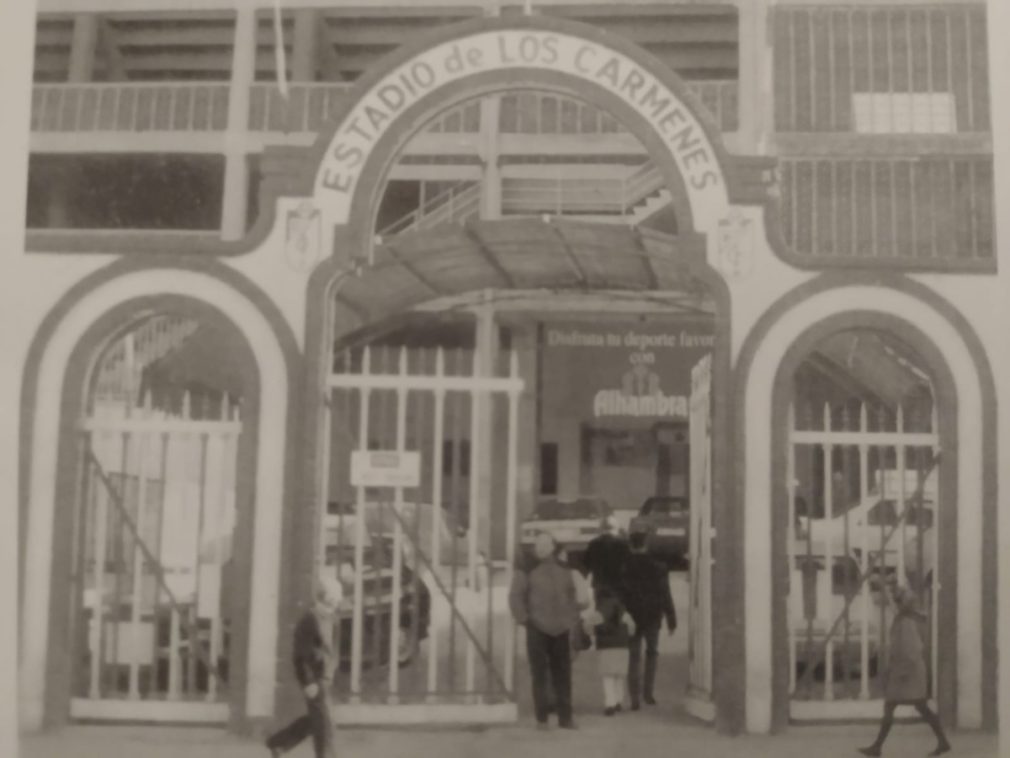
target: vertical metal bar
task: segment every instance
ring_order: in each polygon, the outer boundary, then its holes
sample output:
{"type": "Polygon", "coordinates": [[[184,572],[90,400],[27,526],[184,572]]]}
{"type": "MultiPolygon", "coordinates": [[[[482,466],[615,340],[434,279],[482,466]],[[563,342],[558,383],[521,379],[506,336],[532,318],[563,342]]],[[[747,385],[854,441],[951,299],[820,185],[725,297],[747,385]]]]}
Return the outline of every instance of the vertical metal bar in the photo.
{"type": "MultiPolygon", "coordinates": [[[[795,614],[794,610],[796,603],[797,589],[802,600],[802,587],[798,588],[792,586],[795,573],[795,545],[796,533],[795,528],[797,516],[795,506],[796,495],[795,448],[793,437],[795,430],[795,413],[793,400],[788,406],[786,427],[789,434],[787,445],[787,476],[788,508],[787,535],[787,559],[789,583],[790,583],[788,595],[789,601],[788,614],[789,684],[789,694],[794,695],[796,688],[796,649],[797,641],[793,621],[795,614]]],[[[697,566],[692,570],[698,570],[697,566]]]]}
{"type": "Polygon", "coordinates": [[[927,91],[931,105],[927,108],[928,116],[928,125],[929,133],[936,133],[936,127],[932,104],[932,98],[935,93],[933,55],[933,37],[931,13],[929,9],[923,9],[923,14],[925,21],[927,70],[926,68],[927,84],[927,91]]]}
{"type": "Polygon", "coordinates": [[[92,492],[95,497],[95,527],[94,531],[95,571],[95,597],[92,615],[92,638],[90,667],[89,698],[100,699],[102,690],[101,683],[101,664],[105,657],[103,643],[105,596],[106,553],[108,534],[108,495],[103,484],[97,482],[92,488],[92,492]]]}
{"type": "Polygon", "coordinates": [[[200,641],[200,619],[199,615],[201,552],[200,548],[205,524],[207,478],[207,464],[209,436],[206,432],[200,434],[199,485],[197,527],[197,536],[194,554],[194,588],[190,618],[190,624],[188,644],[188,688],[191,694],[198,691],[197,670],[200,641]]]}
{"type": "Polygon", "coordinates": [[[954,131],[959,131],[958,116],[957,99],[953,81],[953,67],[954,63],[953,52],[953,44],[950,13],[952,12],[948,9],[944,9],[944,16],[946,43],[947,66],[947,85],[946,90],[950,95],[954,103],[954,131]]]}
{"type": "Polygon", "coordinates": [[[848,69],[849,81],[848,99],[850,104],[850,124],[845,125],[845,130],[856,131],[856,124],[854,97],[856,91],[855,76],[856,65],[855,58],[855,34],[854,30],[855,24],[855,11],[850,7],[847,11],[847,19],[849,63],[848,69]]]}
{"type": "Polygon", "coordinates": [[[905,446],[899,439],[904,433],[904,417],[903,404],[898,404],[896,421],[899,440],[896,451],[897,470],[898,504],[899,526],[896,534],[892,534],[892,538],[898,537],[897,551],[898,571],[899,581],[903,584],[907,584],[907,578],[905,562],[905,551],[906,525],[907,521],[904,517],[907,509],[906,474],[906,451],[905,446]]]}
{"type": "MultiPolygon", "coordinates": [[[[823,464],[825,511],[825,525],[830,524],[834,515],[834,500],[832,466],[833,443],[829,441],[832,425],[830,405],[825,403],[823,411],[823,423],[827,440],[823,446],[823,464]]],[[[826,581],[819,582],[819,590],[826,588],[825,597],[819,597],[817,607],[825,609],[825,618],[830,619],[832,611],[832,581],[834,562],[832,551],[832,530],[825,529],[825,565],[826,581]]],[[[829,635],[825,642],[824,679],[824,700],[834,700],[833,641],[829,635]]]]}
{"type": "MultiPolygon", "coordinates": [[[[935,468],[936,483],[935,487],[934,518],[930,538],[932,546],[932,564],[931,569],[933,573],[930,589],[931,611],[930,615],[931,633],[932,693],[938,692],[939,679],[938,674],[938,614],[937,591],[941,588],[937,572],[939,552],[940,506],[940,488],[942,472],[937,464],[935,468]]],[[[934,441],[931,451],[933,462],[939,452],[939,435],[938,412],[935,396],[931,394],[932,407],[931,416],[931,431],[934,437],[934,441]]]]}
{"type": "Polygon", "coordinates": [[[836,121],[836,59],[834,29],[834,9],[827,9],[829,69],[828,77],[829,87],[829,131],[839,131],[836,121]]]}
{"type": "MultiPolygon", "coordinates": [[[[144,502],[146,498],[147,484],[147,463],[148,433],[146,429],[140,433],[138,459],[138,491],[136,521],[136,534],[134,538],[134,555],[132,565],[131,624],[132,645],[130,650],[129,673],[129,699],[139,699],[139,670],[138,651],[140,650],[143,631],[140,608],[143,597],[143,583],[145,564],[145,559],[140,543],[143,537],[145,524],[144,502]]],[[[145,420],[149,420],[149,413],[145,413],[145,420]]]]}
{"type": "MultiPolygon", "coordinates": [[[[860,615],[860,699],[865,700],[869,699],[869,624],[870,603],[869,582],[866,578],[868,569],[868,520],[865,513],[861,516],[860,529],[860,574],[864,579],[860,586],[862,608],[860,615]]],[[[864,443],[859,446],[860,488],[860,503],[866,502],[869,495],[869,478],[868,446],[864,443]]],[[[868,434],[868,422],[866,402],[860,404],[859,428],[862,436],[868,434]]],[[[882,574],[878,579],[884,578],[882,574]]]]}
{"type": "Polygon", "coordinates": [[[870,108],[870,128],[872,132],[878,130],[877,117],[877,102],[878,94],[876,90],[876,53],[874,43],[874,28],[872,16],[872,9],[868,8],[865,10],[867,34],[868,74],[868,85],[870,108]]]}
{"type": "MultiPolygon", "coordinates": [[[[450,396],[451,401],[450,406],[452,414],[452,436],[450,441],[451,459],[450,482],[450,495],[452,522],[454,526],[460,524],[460,514],[459,501],[462,451],[461,440],[461,408],[466,398],[458,392],[450,396]]],[[[450,615],[449,634],[449,678],[451,691],[456,692],[456,630],[457,620],[454,612],[450,615]]],[[[459,556],[454,553],[451,569],[450,609],[457,608],[457,594],[459,579],[459,556]]],[[[457,349],[454,369],[457,374],[461,371],[462,352],[457,349]]],[[[473,528],[473,524],[467,524],[467,530],[473,528]]]]}
{"type": "MultiPolygon", "coordinates": [[[[394,487],[393,547],[392,566],[392,602],[390,618],[389,665],[389,681],[390,701],[395,702],[399,687],[399,655],[401,604],[403,592],[402,582],[403,560],[403,532],[400,520],[403,512],[403,487],[394,487]]],[[[406,348],[401,347],[399,352],[397,389],[395,397],[396,407],[396,451],[401,454],[406,448],[406,417],[408,393],[406,388],[407,376],[407,355],[406,348]]]]}
{"type": "MultiPolygon", "coordinates": [[[[122,625],[121,620],[122,602],[127,562],[127,547],[124,535],[125,526],[122,512],[118,509],[114,512],[116,525],[115,534],[117,546],[115,561],[116,568],[114,598],[112,606],[111,641],[111,665],[107,671],[112,683],[112,690],[121,695],[119,675],[119,657],[121,630],[122,625]]],[[[119,500],[123,509],[128,508],[127,491],[127,474],[130,457],[130,450],[133,439],[132,435],[124,431],[120,436],[119,500]]],[[[132,397],[126,405],[126,419],[131,417],[132,397]]]]}
{"type": "MultiPolygon", "coordinates": [[[[505,586],[510,588],[513,581],[517,524],[518,435],[519,391],[513,391],[508,394],[509,410],[507,436],[508,446],[506,480],[506,549],[505,586]]],[[[507,690],[512,693],[514,684],[515,624],[511,620],[505,624],[504,680],[507,690]]],[[[518,354],[513,348],[510,358],[510,377],[516,379],[519,375],[518,354]]]]}
{"type": "MultiPolygon", "coordinates": [[[[443,444],[444,431],[445,391],[439,387],[434,393],[434,412],[432,480],[432,532],[431,539],[432,571],[438,571],[441,566],[441,535],[444,527],[442,514],[444,449],[443,444]]],[[[437,691],[438,651],[438,625],[432,624],[429,632],[428,649],[428,680],[427,687],[429,696],[437,691]]],[[[440,380],[444,377],[445,369],[443,348],[439,346],[436,350],[435,379],[440,380]]]]}
{"type": "MultiPolygon", "coordinates": [[[[209,641],[209,664],[210,674],[208,680],[207,701],[212,702],[217,699],[218,689],[218,660],[221,653],[221,611],[223,599],[221,576],[223,571],[224,539],[223,521],[227,506],[227,497],[231,468],[230,445],[232,435],[227,431],[219,436],[220,464],[217,480],[217,492],[214,501],[212,542],[215,546],[214,555],[214,568],[218,576],[218,596],[216,605],[210,618],[209,641]]],[[[221,421],[229,421],[230,405],[227,396],[222,404],[221,421]]]]}
{"type": "MultiPolygon", "coordinates": [[[[475,385],[470,392],[470,400],[469,481],[469,518],[470,524],[468,546],[468,586],[471,594],[475,599],[477,594],[478,519],[488,514],[478,512],[479,484],[483,451],[479,449],[480,443],[481,401],[481,391],[475,385]]],[[[475,680],[475,650],[473,640],[468,637],[465,665],[466,689],[467,693],[473,693],[475,680]]],[[[480,346],[476,345],[473,354],[472,378],[480,377],[484,369],[480,346]]],[[[486,506],[484,511],[490,511],[486,506]]]]}
{"type": "Polygon", "coordinates": [[[898,237],[898,197],[896,185],[896,171],[895,167],[896,161],[892,159],[888,161],[890,180],[890,196],[891,216],[891,254],[896,256],[899,248],[898,237]]]}
{"type": "MultiPolygon", "coordinates": [[[[356,702],[360,699],[361,687],[363,619],[363,573],[364,569],[365,511],[364,501],[365,493],[364,486],[355,486],[355,493],[354,596],[351,649],[351,700],[356,702]]],[[[368,446],[370,399],[371,390],[365,384],[360,391],[359,424],[359,450],[367,452],[368,446]]],[[[371,372],[371,348],[365,345],[362,361],[361,374],[366,381],[371,372]]]]}
{"type": "MultiPolygon", "coordinates": [[[[850,644],[851,600],[850,596],[851,524],[851,511],[848,507],[849,503],[846,495],[846,500],[840,504],[843,510],[843,545],[841,561],[845,604],[843,612],[844,618],[842,657],[843,687],[843,695],[847,696],[851,677],[850,644]]],[[[842,460],[843,493],[848,493],[850,468],[849,459],[850,447],[841,445],[840,450],[842,460]]],[[[846,431],[850,430],[848,406],[844,406],[843,411],[843,420],[842,427],[846,431]]]]}
{"type": "MultiPolygon", "coordinates": [[[[164,541],[165,503],[166,484],[168,480],[166,475],[167,455],[167,433],[162,433],[156,438],[160,441],[159,470],[159,479],[160,483],[157,510],[157,532],[155,544],[159,557],[161,553],[161,547],[164,541]]],[[[154,631],[152,642],[152,657],[154,667],[152,674],[151,692],[157,692],[161,618],[160,609],[162,589],[160,582],[154,581],[153,614],[154,631]]]]}

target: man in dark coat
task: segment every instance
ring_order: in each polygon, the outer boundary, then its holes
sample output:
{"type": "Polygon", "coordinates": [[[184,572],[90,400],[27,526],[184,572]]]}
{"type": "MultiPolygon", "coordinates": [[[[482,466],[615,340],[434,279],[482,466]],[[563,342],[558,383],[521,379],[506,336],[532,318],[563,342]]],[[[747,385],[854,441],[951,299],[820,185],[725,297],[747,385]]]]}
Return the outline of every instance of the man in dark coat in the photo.
{"type": "Polygon", "coordinates": [[[664,619],[669,633],[673,634],[677,625],[677,619],[670,589],[667,569],[647,553],[647,535],[643,532],[635,532],[630,535],[630,555],[627,560],[623,574],[623,595],[626,607],[634,622],[635,630],[629,642],[628,685],[632,711],[640,708],[640,697],[649,705],[655,705],[654,689],[658,660],[658,642],[661,626],[664,619]],[[643,641],[645,646],[644,684],[641,680],[641,654],[643,641]]]}
{"type": "Polygon", "coordinates": [[[593,589],[607,588],[619,594],[622,588],[622,573],[629,554],[628,544],[621,538],[616,520],[613,515],[608,515],[601,522],[602,533],[591,540],[587,546],[583,561],[586,571],[591,575],[593,589]]]}
{"type": "Polygon", "coordinates": [[[293,664],[296,677],[302,688],[308,712],[268,738],[266,745],[273,758],[277,758],[298,745],[311,734],[316,758],[333,758],[335,754],[333,743],[333,727],[329,708],[328,687],[332,662],[328,631],[335,613],[342,599],[342,587],[338,581],[329,577],[321,577],[315,593],[315,605],[299,619],[293,634],[293,664]]]}
{"type": "Polygon", "coordinates": [[[539,534],[534,544],[536,563],[527,571],[517,571],[514,576],[509,596],[510,609],[517,623],[525,626],[528,662],[530,667],[535,716],[539,727],[546,729],[552,690],[556,699],[555,705],[560,727],[573,729],[571,693],[571,656],[570,639],[571,631],[580,619],[572,570],[558,562],[556,544],[548,533],[539,534]]]}

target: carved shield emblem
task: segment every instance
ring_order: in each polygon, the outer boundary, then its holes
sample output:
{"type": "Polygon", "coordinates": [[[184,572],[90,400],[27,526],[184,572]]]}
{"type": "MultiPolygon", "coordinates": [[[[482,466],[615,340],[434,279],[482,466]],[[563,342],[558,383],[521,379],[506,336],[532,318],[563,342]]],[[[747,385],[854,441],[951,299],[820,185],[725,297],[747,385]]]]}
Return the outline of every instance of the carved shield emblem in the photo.
{"type": "Polygon", "coordinates": [[[300,271],[309,271],[318,263],[321,257],[321,213],[311,202],[305,201],[287,213],[285,232],[285,258],[294,269],[300,271]]]}
{"type": "Polygon", "coordinates": [[[737,279],[749,276],[752,272],[754,252],[753,245],[753,222],[738,209],[734,208],[727,217],[719,222],[717,238],[717,268],[728,278],[737,279]]]}

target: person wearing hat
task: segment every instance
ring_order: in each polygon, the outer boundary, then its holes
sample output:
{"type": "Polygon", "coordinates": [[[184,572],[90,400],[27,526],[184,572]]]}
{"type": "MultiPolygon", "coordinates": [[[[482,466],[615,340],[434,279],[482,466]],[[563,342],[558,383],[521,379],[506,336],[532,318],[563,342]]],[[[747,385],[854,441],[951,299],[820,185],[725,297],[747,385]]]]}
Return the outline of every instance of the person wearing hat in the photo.
{"type": "Polygon", "coordinates": [[[893,598],[896,614],[891,626],[889,653],[884,686],[884,712],[877,737],[872,745],[858,749],[865,756],[880,756],[883,744],[893,724],[895,710],[898,705],[912,705],[932,729],[937,740],[937,746],[930,755],[936,757],[952,749],[938,717],[927,705],[928,687],[924,646],[919,626],[926,621],[926,617],[918,608],[915,594],[907,587],[896,584],[893,589],[893,598]]]}
{"type": "Polygon", "coordinates": [[[527,655],[530,668],[534,709],[538,727],[546,728],[553,694],[560,728],[574,729],[571,695],[571,630],[579,621],[579,609],[571,570],[558,562],[556,542],[550,534],[540,533],[533,544],[535,564],[526,571],[516,571],[509,594],[510,609],[517,623],[525,626],[527,655]]]}
{"type": "Polygon", "coordinates": [[[297,621],[293,636],[293,662],[295,674],[306,701],[307,713],[269,737],[265,743],[273,758],[277,758],[295,747],[311,735],[316,758],[331,758],[335,757],[332,722],[329,707],[328,688],[332,658],[329,642],[329,632],[336,611],[343,598],[342,586],[336,578],[325,575],[319,577],[314,596],[314,605],[297,621]]]}

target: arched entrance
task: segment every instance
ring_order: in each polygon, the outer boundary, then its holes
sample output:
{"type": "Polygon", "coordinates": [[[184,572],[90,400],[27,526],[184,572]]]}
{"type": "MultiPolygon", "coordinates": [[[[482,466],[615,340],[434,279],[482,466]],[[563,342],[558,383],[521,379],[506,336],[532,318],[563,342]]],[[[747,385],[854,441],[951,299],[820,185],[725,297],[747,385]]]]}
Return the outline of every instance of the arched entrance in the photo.
{"type": "MultiPolygon", "coordinates": [[[[387,67],[358,84],[334,132],[316,146],[319,163],[311,203],[300,211],[305,218],[317,217],[324,249],[332,238],[333,254],[313,271],[308,300],[307,337],[311,397],[318,397],[319,381],[326,382],[340,337],[368,328],[384,331],[383,319],[406,314],[424,303],[482,292],[541,290],[540,298],[558,290],[595,294],[612,291],[685,294],[667,282],[686,267],[715,304],[712,368],[712,471],[728,464],[726,397],[729,384],[728,290],[712,264],[719,258],[720,243],[735,233],[723,220],[730,214],[732,163],[705,121],[697,117],[680,81],[638,50],[576,23],[545,19],[493,20],[462,24],[397,55],[387,67]],[[389,169],[407,139],[449,105],[519,87],[551,92],[589,101],[621,122],[645,146],[673,200],[677,215],[677,240],[657,243],[661,253],[613,257],[609,264],[620,268],[639,258],[632,270],[608,270],[605,252],[587,256],[585,249],[606,247],[593,237],[598,231],[560,222],[485,220],[377,246],[375,221],[389,169]],[[538,246],[551,246],[557,252],[537,259],[538,246]]],[[[740,626],[719,621],[735,615],[734,600],[740,588],[732,579],[733,519],[724,483],[714,476],[710,493],[712,528],[727,534],[722,560],[714,560],[712,583],[726,603],[712,609],[712,622],[695,636],[712,647],[715,634],[726,666],[714,677],[710,665],[696,667],[697,714],[713,719],[719,710],[728,729],[740,715],[740,688],[725,684],[739,674],[740,626]],[[724,701],[717,710],[713,698],[715,690],[724,701]]],[[[316,517],[299,525],[299,544],[316,544],[316,559],[301,555],[299,576],[310,577],[317,563],[330,486],[324,461],[330,454],[333,402],[326,411],[311,403],[305,409],[308,434],[320,451],[305,479],[315,482],[316,517]]],[[[625,238],[614,244],[636,252],[655,243],[636,231],[618,228],[625,238]]],[[[386,704],[404,706],[394,688],[399,675],[390,671],[386,704]]],[[[338,379],[364,393],[367,380],[338,379]]],[[[357,710],[337,709],[337,717],[357,721],[357,710]]],[[[398,386],[391,378],[381,388],[394,394],[398,386]]],[[[398,719],[423,718],[400,708],[398,719]]],[[[359,423],[358,445],[369,443],[359,423]]],[[[481,693],[467,691],[468,703],[481,693]]]]}
{"type": "Polygon", "coordinates": [[[240,291],[245,281],[233,288],[198,264],[188,269],[119,264],[86,278],[61,301],[40,331],[26,368],[24,500],[25,544],[21,677],[24,727],[31,728],[72,718],[125,720],[226,722],[273,711],[273,660],[277,637],[276,594],[280,509],[285,483],[284,463],[256,467],[256,460],[283,461],[283,441],[289,421],[290,343],[280,346],[272,324],[240,291]],[[207,353],[230,356],[229,370],[206,360],[207,353]],[[33,398],[55,398],[62,401],[35,403],[33,398]]]}
{"type": "Polygon", "coordinates": [[[747,620],[768,636],[748,636],[748,674],[754,684],[747,725],[755,731],[784,726],[790,718],[855,718],[873,711],[873,645],[863,646],[862,624],[886,626],[873,599],[875,583],[891,571],[927,588],[923,599],[935,607],[935,696],[948,721],[974,727],[982,722],[982,694],[989,686],[982,662],[993,630],[981,603],[980,575],[986,558],[981,550],[982,501],[991,496],[991,460],[983,452],[992,429],[982,412],[983,397],[992,391],[985,360],[972,335],[939,297],[902,279],[860,284],[824,277],[787,296],[759,321],[742,350],[739,370],[749,378],[739,391],[747,441],[742,481],[746,483],[748,530],[768,529],[773,539],[748,541],[747,620]],[[927,501],[935,497],[934,530],[915,528],[905,534],[917,539],[871,561],[872,543],[829,581],[800,560],[806,552],[826,552],[827,534],[834,534],[832,563],[845,551],[845,517],[831,527],[816,509],[823,503],[857,502],[849,524],[849,548],[871,532],[853,524],[894,492],[898,508],[891,540],[909,518],[929,521],[927,501]],[[827,626],[842,634],[849,628],[849,646],[834,637],[832,648],[849,650],[849,669],[840,654],[828,661],[826,640],[814,648],[814,660],[803,662],[804,650],[790,646],[819,624],[815,603],[820,596],[839,607],[827,626]],[[842,407],[788,420],[796,376],[807,395],[839,393],[839,382],[845,382],[845,397],[871,383],[875,397],[841,402],[842,407]],[[881,352],[877,378],[854,376],[866,351],[881,352]],[[841,358],[842,367],[828,383],[810,378],[815,366],[838,364],[824,353],[841,358]],[[771,448],[751,436],[771,427],[771,448]],[[804,702],[796,703],[797,684],[810,682],[804,702]],[[808,551],[801,535],[824,542],[808,551]],[[795,475],[803,461],[811,465],[806,476],[795,475]],[[813,515],[797,520],[795,511],[807,508],[813,515]],[[896,394],[904,399],[902,415],[897,414],[896,394]],[[867,678],[862,675],[862,655],[867,657],[867,678]],[[877,404],[876,422],[868,407],[877,404]],[[869,571],[861,571],[865,554],[869,571]],[[899,550],[906,551],[899,567],[899,550]]]}

